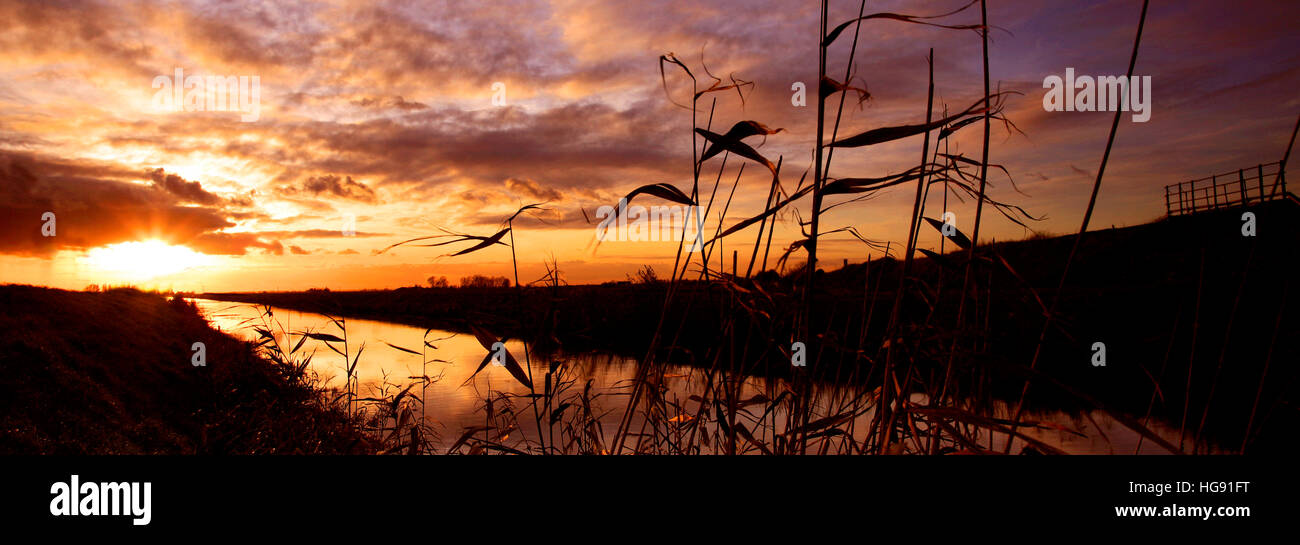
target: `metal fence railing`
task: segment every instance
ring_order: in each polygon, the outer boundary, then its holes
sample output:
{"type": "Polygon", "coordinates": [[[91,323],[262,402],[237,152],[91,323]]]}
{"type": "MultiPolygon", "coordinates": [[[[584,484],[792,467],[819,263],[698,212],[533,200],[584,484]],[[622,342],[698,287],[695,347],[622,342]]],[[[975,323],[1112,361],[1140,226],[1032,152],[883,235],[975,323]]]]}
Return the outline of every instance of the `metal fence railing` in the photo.
{"type": "Polygon", "coordinates": [[[1183,215],[1286,198],[1287,194],[1285,176],[1279,161],[1199,179],[1165,186],[1166,209],[1169,216],[1183,215]]]}

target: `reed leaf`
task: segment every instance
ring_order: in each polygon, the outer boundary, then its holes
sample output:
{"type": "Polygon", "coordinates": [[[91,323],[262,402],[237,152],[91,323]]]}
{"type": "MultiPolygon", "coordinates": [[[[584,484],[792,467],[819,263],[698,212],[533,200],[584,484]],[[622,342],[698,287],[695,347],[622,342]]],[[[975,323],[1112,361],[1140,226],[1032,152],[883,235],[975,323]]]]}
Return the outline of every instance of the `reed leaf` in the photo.
{"type": "Polygon", "coordinates": [[[504,366],[513,377],[525,386],[531,389],[533,385],[526,372],[508,349],[504,348],[505,340],[498,338],[479,326],[471,324],[471,329],[476,338],[488,353],[466,382],[471,380],[491,361],[493,354],[493,345],[498,342],[502,343],[505,356],[504,366]]]}
{"type": "Polygon", "coordinates": [[[511,231],[511,228],[505,228],[494,235],[483,240],[479,243],[473,246],[448,255],[453,256],[458,256],[474,252],[491,246],[495,244],[499,244],[502,237],[511,231]]]}
{"type": "Polygon", "coordinates": [[[944,223],[929,217],[924,217],[923,219],[947,238],[953,242],[962,249],[969,249],[972,243],[968,237],[954,226],[951,226],[952,234],[944,233],[944,223]]]}
{"type": "Polygon", "coordinates": [[[385,341],[380,341],[394,349],[404,352],[419,356],[424,356],[420,353],[409,349],[394,345],[385,341]]]}
{"type": "Polygon", "coordinates": [[[828,46],[836,40],[844,30],[856,22],[876,19],[893,20],[903,22],[956,30],[970,30],[979,31],[983,29],[983,25],[947,25],[929,22],[928,20],[950,16],[963,11],[975,4],[979,0],[972,0],[971,2],[953,11],[937,15],[927,16],[916,16],[883,12],[866,15],[852,19],[841,24],[828,33],[823,41],[823,47],[828,46]]]}
{"type": "Polygon", "coordinates": [[[746,138],[754,136],[765,136],[782,132],[783,128],[771,129],[758,121],[746,120],[737,123],[719,138],[725,142],[719,143],[710,138],[710,145],[701,157],[700,162],[715,156],[725,150],[732,151],[725,145],[729,143],[736,143],[746,138]]]}
{"type": "Polygon", "coordinates": [[[823,78],[820,88],[820,93],[822,98],[826,98],[831,96],[838,92],[854,92],[858,93],[858,103],[862,104],[871,98],[871,95],[865,87],[857,87],[850,84],[839,82],[828,76],[823,78]]]}
{"type": "Polygon", "coordinates": [[[695,132],[710,142],[711,146],[706,151],[706,155],[702,157],[701,161],[722,151],[728,151],[734,154],[751,160],[768,168],[770,172],[776,173],[776,165],[765,157],[760,154],[753,148],[739,139],[718,134],[703,128],[696,128],[695,132]],[[712,150],[712,155],[708,154],[712,150]]]}
{"type": "Polygon", "coordinates": [[[969,115],[976,115],[984,113],[982,108],[977,109],[973,108],[966,111],[952,116],[927,123],[884,127],[870,130],[856,135],[840,139],[827,144],[828,147],[837,148],[853,148],[874,145],[901,139],[921,134],[944,126],[959,120],[969,115]]]}

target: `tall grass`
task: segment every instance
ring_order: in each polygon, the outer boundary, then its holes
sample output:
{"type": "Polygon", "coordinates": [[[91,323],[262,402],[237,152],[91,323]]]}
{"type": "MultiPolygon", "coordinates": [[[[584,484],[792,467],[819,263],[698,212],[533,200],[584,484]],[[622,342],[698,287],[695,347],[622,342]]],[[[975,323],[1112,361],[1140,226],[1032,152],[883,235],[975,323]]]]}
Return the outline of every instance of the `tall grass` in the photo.
{"type": "MultiPolygon", "coordinates": [[[[714,285],[725,302],[718,322],[718,345],[704,354],[680,353],[676,343],[684,325],[660,321],[632,384],[614,435],[604,444],[592,402],[591,384],[564,397],[573,386],[562,382],[564,366],[552,367],[541,395],[531,388],[528,403],[536,415],[539,405],[548,417],[547,435],[561,422],[560,438],[547,447],[543,437],[530,438],[509,449],[542,452],[793,453],[937,451],[944,441],[957,445],[973,442],[966,436],[943,439],[958,427],[918,422],[918,412],[911,399],[914,360],[896,369],[892,357],[904,349],[896,338],[922,203],[930,183],[953,185],[985,201],[982,181],[987,172],[987,155],[981,163],[981,187],[977,194],[962,168],[973,161],[950,158],[943,163],[930,162],[930,131],[940,130],[940,141],[977,119],[1000,118],[1002,94],[990,95],[986,80],[984,97],[959,113],[936,121],[932,118],[933,82],[924,123],[874,129],[844,138],[839,137],[846,94],[857,91],[861,102],[868,95],[850,83],[862,23],[875,20],[910,23],[947,29],[985,31],[986,24],[942,24],[934,20],[963,12],[974,2],[950,13],[928,17],[891,14],[865,14],[865,2],[860,2],[858,16],[830,30],[828,3],[821,3],[816,136],[811,183],[787,192],[780,181],[782,157],[773,162],[744,140],[782,132],[755,120],[740,120],[722,135],[712,130],[717,98],[713,98],[706,127],[698,127],[699,101],[709,94],[734,91],[743,103],[747,81],[715,78],[704,66],[705,85],[687,64],[671,54],[660,57],[660,71],[670,100],[691,112],[692,162],[689,192],[664,183],[642,186],[626,196],[622,204],[641,194],[703,208],[706,219],[716,204],[721,210],[716,231],[699,254],[699,280],[714,285]],[[871,247],[881,243],[863,237],[852,227],[825,230],[821,224],[826,198],[838,195],[866,196],[914,180],[917,190],[903,267],[883,343],[870,341],[865,323],[856,339],[843,341],[859,347],[878,346],[886,355],[883,371],[863,349],[843,365],[834,366],[834,380],[852,388],[823,388],[833,359],[846,355],[829,331],[819,331],[815,311],[818,243],[829,234],[848,232],[871,247]],[[810,229],[777,260],[782,264],[797,251],[807,252],[798,299],[766,291],[761,283],[750,278],[766,229],[769,248],[779,215],[786,211],[802,219],[796,203],[811,197],[811,212],[799,224],[810,229]],[[830,177],[830,168],[835,149],[864,148],[924,133],[921,165],[902,174],[879,177],[830,177]],[[724,229],[725,218],[750,162],[766,168],[770,178],[763,212],[724,229]],[[705,369],[702,390],[682,400],[671,394],[666,362],[688,357],[705,369]],[[738,251],[733,249],[731,275],[722,262],[714,270],[711,257],[727,237],[758,224],[745,277],[739,276],[738,251]],[[851,25],[855,28],[843,82],[827,77],[827,49],[851,25]],[[788,379],[778,378],[790,367],[790,342],[801,341],[809,347],[809,369],[795,369],[788,379]],[[723,172],[733,155],[743,161],[729,194],[721,203],[715,203],[723,172]],[[674,100],[667,69],[671,66],[690,82],[690,101],[674,100]],[[699,178],[711,159],[720,157],[716,179],[707,201],[703,202],[699,178]],[[839,100],[829,140],[824,133],[828,100],[839,100]],[[767,376],[756,393],[751,375],[767,376]]],[[[682,288],[693,255],[682,256],[680,243],[664,300],[663,317],[682,288]]],[[[990,421],[949,408],[943,417],[960,419],[968,434],[993,425],[990,421]]],[[[452,447],[505,450],[504,443],[468,433],[452,447]]],[[[490,415],[483,428],[499,427],[503,397],[484,403],[490,415]]],[[[871,298],[863,291],[862,306],[871,298]]],[[[512,263],[516,252],[511,239],[512,263]]]]}
{"type": "Polygon", "coordinates": [[[363,392],[358,370],[365,343],[352,354],[349,350],[346,318],[325,315],[338,334],[313,331],[309,329],[293,331],[291,322],[284,322],[277,318],[272,307],[263,305],[255,316],[239,323],[251,327],[258,337],[254,344],[261,356],[286,370],[291,381],[320,392],[330,408],[344,411],[357,430],[368,439],[374,452],[415,454],[428,451],[438,434],[429,422],[423,406],[428,385],[438,380],[440,376],[429,377],[427,369],[429,363],[443,361],[429,358],[426,348],[437,349],[427,337],[431,331],[426,329],[421,352],[386,343],[393,349],[422,356],[422,376],[407,377],[399,382],[390,381],[387,372],[378,385],[366,385],[370,391],[363,392]],[[312,347],[322,345],[343,358],[344,384],[342,389],[332,389],[310,365],[318,357],[315,347],[309,353],[305,348],[309,339],[319,342],[312,347]],[[419,385],[422,394],[417,397],[410,392],[419,385]]]}
{"type": "MultiPolygon", "coordinates": [[[[1017,130],[1002,112],[1009,93],[992,91],[989,72],[989,21],[984,1],[975,0],[946,13],[927,16],[867,12],[861,0],[857,17],[833,25],[827,0],[821,6],[814,162],[791,190],[781,183],[783,156],[773,160],[760,151],[756,138],[778,138],[782,130],[751,119],[734,120],[726,132],[714,131],[718,100],[744,100],[752,82],[714,77],[703,64],[694,68],[670,53],[658,58],[667,99],[690,113],[691,157],[689,189],[664,182],[638,187],[625,196],[615,214],[634,198],[655,198],[693,207],[715,225],[701,252],[683,253],[684,236],[665,279],[643,272],[644,284],[662,285],[665,300],[633,379],[604,392],[575,372],[574,363],[544,356],[538,366],[527,342],[522,366],[509,351],[496,352],[507,340],[474,323],[470,326],[486,353],[475,374],[495,357],[529,393],[487,392],[482,399],[483,423],[463,429],[445,453],[605,454],[901,454],[1029,452],[1060,453],[1059,449],[1036,438],[1036,432],[1062,428],[1026,418],[1030,382],[1040,381],[1090,407],[1107,408],[1083,392],[1036,372],[1067,276],[1093,212],[1118,123],[1116,115],[1079,234],[1075,238],[1050,306],[994,246],[979,240],[986,205],[1017,225],[1036,219],[1019,206],[996,200],[988,194],[990,166],[1011,178],[1005,168],[989,162],[992,121],[1017,130]],[[927,59],[929,82],[925,110],[916,123],[849,131],[842,114],[847,95],[857,93],[860,104],[871,96],[851,81],[863,24],[919,24],[935,32],[972,31],[980,35],[983,69],[982,94],[967,106],[935,118],[933,49],[927,59]],[[1016,282],[1021,297],[1045,320],[1019,396],[1013,404],[997,401],[988,366],[995,275],[1016,282]],[[826,212],[915,182],[907,241],[879,241],[862,234],[853,226],[826,226],[826,212]],[[834,235],[846,235],[886,257],[867,263],[856,300],[842,301],[820,281],[818,246],[834,235]],[[864,173],[841,175],[831,167],[836,153],[868,153],[872,147],[921,135],[920,163],[893,174],[864,173]],[[941,184],[945,212],[949,196],[974,198],[976,212],[970,237],[926,215],[926,200],[932,185],[941,184]],[[689,322],[668,317],[713,312],[713,342],[691,351],[680,344],[689,322]],[[752,193],[767,196],[759,213],[727,224],[734,197],[754,183],[754,165],[762,180],[752,193]],[[949,140],[963,128],[980,123],[983,130],[980,159],[950,153],[949,140]],[[766,269],[777,223],[792,220],[799,234],[777,259],[777,270],[766,269]],[[842,81],[834,80],[828,50],[852,27],[853,34],[842,81]],[[918,248],[923,222],[940,231],[940,253],[918,248]],[[926,255],[938,287],[932,287],[917,271],[916,251],[926,255]],[[889,303],[884,325],[872,323],[878,299],[889,303]],[[736,176],[730,189],[718,192],[730,161],[736,176]],[[942,289],[945,276],[961,274],[960,289],[942,289]],[[697,369],[685,377],[669,372],[682,361],[697,369]],[[797,345],[805,348],[806,366],[792,366],[797,345]],[[757,225],[750,248],[737,235],[757,225]],[[743,276],[737,263],[740,252],[751,255],[743,276]],[[785,264],[801,257],[803,264],[785,272],[785,264]],[[979,22],[961,22],[970,17],[978,2],[979,22]],[[942,253],[949,242],[960,251],[942,253]],[[725,249],[733,251],[728,272],[725,249]],[[857,308],[856,322],[844,316],[857,308]],[[612,433],[604,424],[617,417],[612,433]]],[[[344,358],[348,373],[341,399],[385,452],[429,452],[431,431],[423,406],[415,420],[413,387],[431,384],[427,371],[413,382],[383,382],[371,396],[360,396],[354,372],[364,347],[351,354],[344,319],[331,318],[335,333],[301,332],[300,337],[320,340],[344,358]]],[[[556,301],[563,297],[558,264],[549,265],[537,288],[519,282],[515,227],[520,215],[543,208],[539,203],[522,206],[491,236],[446,232],[394,244],[467,245],[448,258],[508,246],[514,274],[515,304],[521,307],[524,290],[541,289],[551,303],[545,320],[526,328],[528,339],[554,339],[556,301]]],[[[1111,417],[1149,441],[1175,453],[1183,451],[1147,428],[1151,409],[1142,421],[1111,411],[1111,417]]],[[[305,366],[312,356],[297,354],[302,341],[285,352],[274,342],[275,357],[305,366]]],[[[1145,1],[1128,72],[1133,72],[1146,11],[1145,1]]],[[[1209,411],[1207,403],[1197,423],[1192,443],[1198,442],[1209,411]]],[[[429,360],[424,346],[418,351],[392,346],[429,360]]],[[[1160,397],[1158,378],[1151,405],[1160,397]]]]}

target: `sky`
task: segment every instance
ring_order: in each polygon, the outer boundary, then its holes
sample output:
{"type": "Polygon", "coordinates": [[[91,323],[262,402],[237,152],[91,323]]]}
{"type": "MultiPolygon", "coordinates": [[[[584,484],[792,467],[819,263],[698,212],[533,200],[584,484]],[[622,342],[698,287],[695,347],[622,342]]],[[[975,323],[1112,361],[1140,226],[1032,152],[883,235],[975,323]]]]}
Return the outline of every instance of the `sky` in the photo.
{"type": "MultiPolygon", "coordinates": [[[[523,283],[538,279],[553,262],[570,284],[624,280],[647,264],[665,276],[676,254],[676,242],[596,240],[596,212],[643,184],[666,183],[690,193],[694,162],[690,81],[671,64],[661,73],[659,57],[672,52],[707,86],[709,74],[744,87],[702,95],[697,122],[719,133],[748,119],[782,131],[745,140],[781,168],[782,188],[793,193],[817,146],[815,95],[796,105],[794,85],[817,88],[819,4],[811,1],[515,2],[284,1],[0,2],[0,281],[77,289],[94,283],[202,291],[392,288],[475,274],[513,277],[511,249],[503,245],[452,257],[471,243],[380,250],[408,238],[453,233],[490,236],[522,205],[544,203],[514,221],[514,253],[523,283]],[[177,73],[245,84],[188,103],[177,73]]],[[[1300,112],[1300,2],[1152,2],[1134,75],[1151,77],[1150,120],[1122,116],[1091,227],[1138,225],[1163,216],[1164,185],[1280,160],[1300,112]]],[[[989,195],[1041,218],[1023,227],[985,209],[980,241],[1077,231],[1101,160],[1113,112],[1045,111],[1043,79],[1056,75],[1122,76],[1127,72],[1141,1],[994,1],[988,3],[990,75],[994,89],[1008,91],[1003,114],[1019,130],[994,122],[990,153],[989,195]]],[[[980,36],[973,32],[874,19],[861,25],[851,82],[871,95],[861,103],[855,93],[844,105],[838,136],[925,121],[928,49],[934,49],[935,116],[963,110],[981,96],[983,83],[980,36]]],[[[704,162],[699,177],[705,203],[721,180],[704,231],[725,228],[762,211],[772,176],[753,161],[719,155],[704,162]]],[[[831,209],[820,218],[821,231],[852,227],[864,237],[898,246],[906,239],[915,186],[909,183],[831,209]]],[[[920,136],[868,147],[835,149],[828,175],[833,178],[886,176],[918,165],[920,136]]],[[[822,240],[819,258],[826,269],[882,255],[841,230],[822,240]]],[[[806,198],[780,217],[768,267],[795,240],[811,206],[806,198]]],[[[965,0],[867,3],[866,11],[930,16],[960,8],[965,0]]],[[[948,140],[949,152],[979,159],[983,132],[975,123],[948,140]]],[[[840,81],[848,69],[853,27],[829,48],[828,74],[840,81]]],[[[739,249],[744,270],[756,231],[752,227],[724,240],[713,260],[739,249]]],[[[971,232],[975,202],[949,199],[957,229],[971,232]]],[[[830,8],[831,27],[857,15],[860,2],[834,1],[830,8]]],[[[938,21],[955,26],[979,23],[978,5],[938,21]]],[[[924,230],[919,246],[937,249],[939,234],[924,230]]],[[[944,212],[937,192],[925,215],[938,218],[944,212]]],[[[672,204],[645,194],[632,204],[672,204]]],[[[827,207],[850,199],[828,195],[827,207]]]]}

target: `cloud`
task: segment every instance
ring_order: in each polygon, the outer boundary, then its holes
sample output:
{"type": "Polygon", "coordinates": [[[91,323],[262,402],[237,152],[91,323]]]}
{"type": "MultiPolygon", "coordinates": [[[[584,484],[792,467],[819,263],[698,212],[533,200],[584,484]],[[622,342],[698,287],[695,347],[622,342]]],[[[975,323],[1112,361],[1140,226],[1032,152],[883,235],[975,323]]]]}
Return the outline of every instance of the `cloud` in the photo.
{"type": "Polygon", "coordinates": [[[113,178],[118,177],[132,178],[132,168],[102,163],[67,161],[48,158],[8,154],[0,156],[0,254],[49,257],[59,250],[79,250],[121,242],[150,239],[185,245],[203,253],[241,256],[253,248],[276,255],[284,253],[281,243],[272,236],[258,233],[227,233],[222,231],[236,226],[222,207],[228,202],[204,190],[197,184],[157,170],[149,171],[154,185],[144,185],[113,178]],[[54,213],[54,236],[43,236],[44,214],[54,213]]]}
{"type": "MultiPolygon", "coordinates": [[[[669,1],[649,3],[512,0],[488,6],[469,2],[360,1],[245,3],[180,0],[165,2],[0,2],[0,153],[29,159],[19,165],[0,163],[0,253],[35,255],[145,237],[160,237],[216,252],[275,253],[282,240],[336,238],[340,212],[371,216],[358,236],[420,236],[439,227],[489,229],[523,202],[560,202],[544,224],[530,219],[531,232],[590,228],[581,216],[647,183],[693,184],[691,119],[720,131],[745,118],[787,129],[757,149],[769,159],[783,158],[783,182],[788,190],[811,161],[816,105],[792,106],[791,83],[804,82],[815,97],[817,4],[766,0],[669,1]],[[190,74],[261,76],[261,119],[254,124],[218,113],[152,111],[150,81],[178,67],[190,74]],[[656,58],[672,50],[707,84],[704,66],[723,80],[732,75],[755,82],[742,106],[731,91],[703,95],[698,114],[673,106],[663,94],[689,101],[691,82],[673,68],[661,81],[656,58]],[[40,213],[57,210],[59,236],[39,237],[40,213]],[[495,82],[505,83],[505,106],[490,102],[495,82]]],[[[1300,108],[1300,55],[1292,23],[1300,14],[1295,1],[1240,5],[1191,0],[1173,7],[1152,7],[1144,37],[1138,68],[1156,82],[1151,123],[1121,125],[1100,199],[1124,198],[1124,203],[1099,203],[1099,214],[1142,218],[1162,210],[1162,185],[1277,159],[1295,120],[1276,113],[1300,108]]],[[[990,157],[1025,183],[1033,197],[1013,196],[999,174],[990,191],[1064,223],[1041,228],[1066,231],[1088,198],[1088,185],[1070,181],[1096,169],[1111,117],[1105,114],[1043,112],[1041,78],[1073,66],[1079,74],[1118,74],[1126,68],[1137,12],[1131,3],[1008,0],[990,6],[989,21],[1006,31],[992,34],[994,85],[1026,94],[1009,100],[1007,113],[1029,136],[1008,138],[996,129],[990,157]]],[[[876,19],[864,24],[852,73],[874,96],[861,109],[849,98],[838,134],[922,121],[927,88],[924,51],[935,47],[936,110],[968,106],[983,87],[977,35],[876,19]]],[[[829,176],[880,176],[912,166],[919,137],[866,149],[836,151],[829,176]]],[[[896,190],[868,203],[835,208],[832,219],[870,229],[874,238],[905,238],[909,202],[896,190]]],[[[728,216],[757,214],[768,188],[761,171],[750,168],[737,189],[728,216]]],[[[980,131],[975,126],[944,142],[969,158],[978,156],[980,131]]],[[[924,15],[949,11],[953,2],[933,0],[885,10],[924,15]]],[[[842,79],[850,40],[841,38],[829,51],[830,73],[842,79]]],[[[832,3],[830,19],[837,22],[856,16],[856,4],[832,3]]],[[[720,156],[702,169],[699,190],[710,193],[720,156]]],[[[724,195],[741,160],[731,157],[717,194],[724,195]]],[[[1000,238],[1005,222],[995,218],[986,232],[1000,238]]],[[[979,20],[970,9],[950,22],[979,20]]]]}
{"type": "Polygon", "coordinates": [[[341,229],[337,230],[315,229],[305,229],[301,230],[281,231],[260,231],[256,234],[260,236],[282,239],[307,238],[329,238],[352,237],[377,237],[392,236],[391,233],[366,232],[358,231],[345,235],[341,229]]]}
{"type": "Polygon", "coordinates": [[[344,177],[332,174],[311,177],[297,187],[282,187],[281,192],[287,195],[295,195],[301,192],[314,196],[323,194],[347,200],[351,200],[369,203],[373,203],[377,200],[375,192],[372,188],[363,183],[354,181],[351,176],[344,177]]]}
{"type": "Polygon", "coordinates": [[[221,255],[244,255],[251,249],[259,249],[268,254],[277,255],[283,255],[284,251],[283,245],[278,241],[266,241],[254,233],[235,233],[213,232],[211,233],[204,233],[185,241],[186,245],[197,251],[208,254],[221,255]]]}
{"type": "Polygon", "coordinates": [[[152,45],[138,40],[124,40],[143,22],[137,17],[144,14],[132,9],[94,2],[43,2],[37,3],[6,1],[0,3],[0,49],[6,50],[6,59],[11,63],[41,64],[53,59],[98,62],[103,66],[119,66],[138,73],[148,72],[146,66],[157,51],[152,45]]]}
{"type": "Polygon", "coordinates": [[[167,174],[161,167],[148,171],[148,176],[153,181],[154,186],[175,196],[181,201],[205,205],[215,205],[221,203],[224,199],[203,189],[199,182],[187,181],[175,174],[167,174]]]}
{"type": "Polygon", "coordinates": [[[508,190],[514,193],[524,195],[532,198],[550,202],[559,201],[563,200],[563,195],[556,189],[542,187],[539,183],[534,180],[525,178],[512,178],[505,179],[505,184],[508,190]]]}
{"type": "Polygon", "coordinates": [[[411,111],[427,109],[428,105],[422,103],[411,101],[407,101],[401,96],[384,98],[378,97],[367,97],[353,100],[352,103],[358,106],[369,108],[386,108],[411,111]]]}
{"type": "Polygon", "coordinates": [[[35,163],[12,157],[0,157],[0,253],[23,255],[48,256],[61,249],[81,249],[127,241],[155,238],[175,243],[185,243],[201,235],[234,226],[219,209],[200,206],[183,206],[173,195],[141,185],[112,180],[78,176],[43,176],[42,163],[35,163]],[[42,217],[47,211],[55,214],[55,237],[41,236],[42,217]]]}

